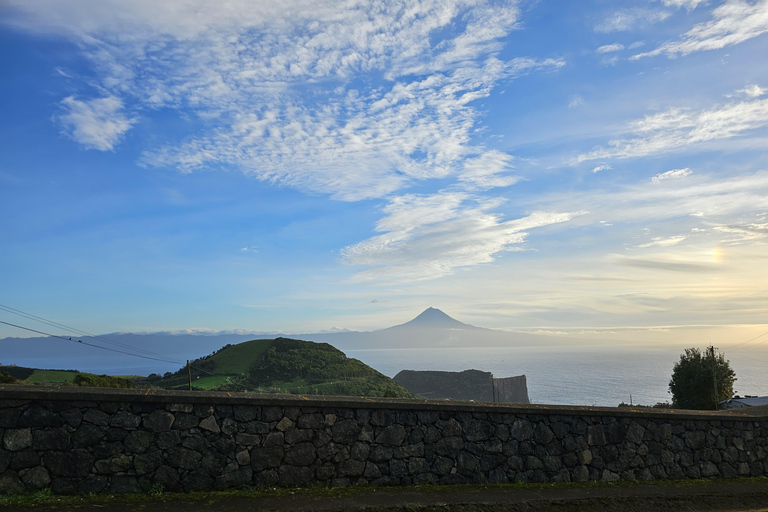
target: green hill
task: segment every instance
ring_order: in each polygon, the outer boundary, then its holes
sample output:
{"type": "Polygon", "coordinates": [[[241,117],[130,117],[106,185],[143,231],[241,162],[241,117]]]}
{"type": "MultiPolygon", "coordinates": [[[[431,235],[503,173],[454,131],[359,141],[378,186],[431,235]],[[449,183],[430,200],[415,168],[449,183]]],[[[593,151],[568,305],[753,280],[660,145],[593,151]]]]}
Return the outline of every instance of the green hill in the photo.
{"type": "MultiPolygon", "coordinates": [[[[358,360],[347,358],[343,352],[328,344],[282,338],[255,340],[233,345],[228,345],[210,355],[191,362],[192,367],[193,389],[235,391],[280,392],[289,393],[358,396],[415,397],[397,383],[358,360]],[[214,375],[195,369],[197,367],[214,375]]],[[[187,369],[183,368],[174,374],[170,374],[152,383],[161,387],[175,389],[186,389],[188,385],[187,369]]]]}

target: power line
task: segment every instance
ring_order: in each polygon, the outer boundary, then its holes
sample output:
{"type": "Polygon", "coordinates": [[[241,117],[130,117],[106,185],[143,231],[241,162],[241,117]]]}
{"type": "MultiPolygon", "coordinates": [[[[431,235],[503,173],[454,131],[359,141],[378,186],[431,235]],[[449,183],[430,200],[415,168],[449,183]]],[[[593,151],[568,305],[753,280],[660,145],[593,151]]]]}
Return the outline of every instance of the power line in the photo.
{"type": "Polygon", "coordinates": [[[16,309],[6,305],[0,304],[0,309],[13,314],[42,323],[78,334],[80,336],[85,336],[103,341],[110,344],[143,353],[153,356],[163,358],[167,356],[161,354],[136,347],[128,344],[115,341],[103,336],[95,335],[86,331],[68,326],[39,316],[16,309]]]}
{"type": "Polygon", "coordinates": [[[127,355],[169,363],[178,364],[184,364],[179,362],[168,359],[163,359],[127,352],[82,341],[83,340],[75,340],[62,336],[52,334],[3,321],[0,321],[0,323],[21,329],[51,337],[57,338],[66,341],[70,341],[74,343],[81,344],[104,350],[120,353],[127,355]]]}
{"type": "MultiPolygon", "coordinates": [[[[157,361],[185,366],[183,362],[161,357],[155,357],[133,353],[104,346],[98,345],[80,340],[74,340],[70,337],[61,336],[37,330],[0,320],[0,323],[24,330],[67,341],[117,353],[157,361]]],[[[190,365],[190,367],[213,376],[216,374],[195,366],[190,365]]]]}

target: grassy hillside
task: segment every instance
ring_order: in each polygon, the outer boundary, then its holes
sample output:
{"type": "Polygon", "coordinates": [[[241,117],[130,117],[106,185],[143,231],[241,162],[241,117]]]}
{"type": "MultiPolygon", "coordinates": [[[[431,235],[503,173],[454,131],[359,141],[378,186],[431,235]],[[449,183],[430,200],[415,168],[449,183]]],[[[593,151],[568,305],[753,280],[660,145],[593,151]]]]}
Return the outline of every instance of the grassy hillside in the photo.
{"type": "MultiPolygon", "coordinates": [[[[415,397],[410,392],[390,379],[356,359],[347,358],[344,353],[328,344],[281,338],[271,340],[255,340],[234,345],[228,345],[209,356],[193,361],[191,366],[207,370],[215,375],[192,369],[193,389],[212,390],[274,392],[333,395],[415,397]]],[[[186,367],[152,383],[169,389],[185,389],[189,386],[186,367]]]]}
{"type": "Polygon", "coordinates": [[[211,356],[209,359],[215,363],[215,373],[221,374],[234,375],[246,373],[259,357],[273,345],[275,341],[274,339],[259,339],[228,346],[211,356]]]}

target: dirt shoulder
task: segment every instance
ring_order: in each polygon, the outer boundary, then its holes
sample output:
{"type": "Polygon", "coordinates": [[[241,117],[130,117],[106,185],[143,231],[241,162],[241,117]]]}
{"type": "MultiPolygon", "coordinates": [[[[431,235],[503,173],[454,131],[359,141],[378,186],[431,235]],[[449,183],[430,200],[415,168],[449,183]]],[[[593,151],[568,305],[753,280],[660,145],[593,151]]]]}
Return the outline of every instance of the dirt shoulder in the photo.
{"type": "Polygon", "coordinates": [[[588,511],[592,512],[635,511],[755,511],[768,512],[768,479],[749,481],[718,481],[698,482],[694,485],[685,483],[649,484],[610,486],[547,486],[537,487],[501,486],[466,486],[449,488],[377,489],[369,488],[345,492],[335,495],[333,490],[327,491],[227,492],[192,495],[169,494],[153,497],[110,498],[102,497],[68,500],[65,505],[50,500],[34,505],[10,505],[0,508],[4,511],[46,510],[52,512],[86,511],[145,512],[164,512],[171,509],[187,512],[244,512],[248,511],[337,512],[430,512],[434,511],[475,512],[588,511]]]}

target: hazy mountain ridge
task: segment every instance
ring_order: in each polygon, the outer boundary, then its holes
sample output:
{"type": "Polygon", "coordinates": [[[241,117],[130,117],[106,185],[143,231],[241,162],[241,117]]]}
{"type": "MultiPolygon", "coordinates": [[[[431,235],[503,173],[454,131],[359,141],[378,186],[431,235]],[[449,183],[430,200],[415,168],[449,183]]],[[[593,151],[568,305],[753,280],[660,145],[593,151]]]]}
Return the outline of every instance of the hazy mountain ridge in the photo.
{"type": "MultiPolygon", "coordinates": [[[[0,341],[0,363],[25,365],[40,368],[71,368],[98,373],[147,374],[174,371],[187,360],[204,356],[228,344],[235,344],[259,338],[273,338],[279,336],[295,339],[328,343],[341,350],[353,350],[403,348],[428,348],[517,347],[550,345],[589,344],[590,340],[494,330],[475,326],[458,321],[436,308],[430,307],[409,322],[376,331],[345,331],[289,334],[252,332],[245,334],[228,333],[213,334],[209,332],[190,334],[177,331],[158,333],[114,333],[100,336],[116,343],[112,344],[86,337],[81,339],[113,349],[134,352],[141,350],[162,354],[158,356],[142,353],[150,359],[133,357],[55,338],[46,337],[24,338],[6,338],[0,341]],[[165,360],[156,362],[153,357],[165,360]]],[[[597,345],[607,341],[595,341],[597,345]]]]}

